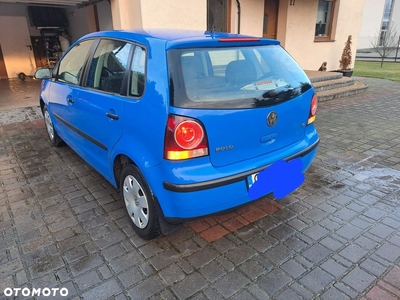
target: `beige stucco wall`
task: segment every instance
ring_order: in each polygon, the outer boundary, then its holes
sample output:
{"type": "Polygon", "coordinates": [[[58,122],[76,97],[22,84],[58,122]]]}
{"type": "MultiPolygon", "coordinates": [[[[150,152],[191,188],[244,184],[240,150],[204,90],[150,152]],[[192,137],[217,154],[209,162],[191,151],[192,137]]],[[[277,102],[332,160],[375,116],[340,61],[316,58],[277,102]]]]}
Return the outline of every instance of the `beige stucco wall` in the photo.
{"type": "MultiPolygon", "coordinates": [[[[113,26],[114,29],[125,29],[142,28],[142,23],[141,0],[112,0],[110,1],[113,26]]],[[[147,1],[150,2],[151,0],[147,1]]]]}
{"type": "Polygon", "coordinates": [[[207,21],[206,10],[206,1],[192,0],[187,0],[183,2],[179,0],[110,0],[114,29],[152,28],[163,28],[192,29],[205,30],[207,21]]]}
{"type": "Polygon", "coordinates": [[[278,16],[277,27],[277,39],[280,40],[282,46],[285,47],[286,41],[286,37],[288,26],[288,15],[289,7],[289,1],[280,1],[279,6],[278,16]]]}
{"type": "Polygon", "coordinates": [[[207,4],[206,0],[167,0],[169,1],[161,0],[142,0],[141,8],[142,12],[142,24],[144,28],[174,28],[183,29],[206,30],[207,24],[207,16],[206,12],[207,4]]]}
{"type": "Polygon", "coordinates": [[[363,15],[360,32],[359,39],[358,49],[371,48],[371,42],[376,39],[379,35],[379,33],[382,21],[384,9],[385,1],[379,0],[365,0],[365,4],[363,12],[363,15]]]}
{"type": "MultiPolygon", "coordinates": [[[[113,25],[115,29],[143,28],[171,28],[182,29],[207,30],[207,0],[167,0],[111,0],[111,8],[113,20],[113,25]]],[[[264,5],[264,0],[241,0],[241,33],[251,35],[262,36],[262,28],[264,5]]],[[[230,27],[230,32],[237,33],[238,26],[238,13],[236,1],[232,0],[230,14],[231,18],[230,27]]]]}
{"type": "Polygon", "coordinates": [[[318,0],[304,0],[296,2],[294,6],[288,6],[288,11],[286,29],[285,48],[297,61],[304,69],[317,70],[323,61],[328,62],[328,70],[339,69],[339,62],[344,45],[348,35],[353,35],[353,40],[352,51],[353,57],[352,68],[354,63],[360,29],[363,10],[364,0],[351,1],[345,0],[339,1],[337,19],[333,26],[334,32],[334,40],[327,42],[316,42],[314,38],[316,19],[318,0]]]}
{"type": "MultiPolygon", "coordinates": [[[[328,42],[316,42],[314,38],[318,0],[297,0],[294,6],[289,5],[289,0],[280,0],[279,10],[277,37],[288,52],[298,61],[303,69],[317,70],[323,61],[328,61],[328,70],[338,69],[341,55],[346,40],[349,34],[353,36],[353,44],[352,48],[353,56],[353,67],[357,47],[364,5],[364,0],[337,0],[337,17],[334,21],[333,28],[333,40],[328,42]]],[[[111,7],[113,19],[113,25],[115,29],[126,29],[138,27],[149,28],[172,28],[206,30],[207,20],[207,0],[167,0],[111,0],[111,7]]],[[[261,36],[264,10],[264,0],[241,0],[241,33],[250,35],[261,36]]],[[[238,21],[236,1],[232,0],[230,15],[231,19],[230,31],[236,33],[238,21]]]]}

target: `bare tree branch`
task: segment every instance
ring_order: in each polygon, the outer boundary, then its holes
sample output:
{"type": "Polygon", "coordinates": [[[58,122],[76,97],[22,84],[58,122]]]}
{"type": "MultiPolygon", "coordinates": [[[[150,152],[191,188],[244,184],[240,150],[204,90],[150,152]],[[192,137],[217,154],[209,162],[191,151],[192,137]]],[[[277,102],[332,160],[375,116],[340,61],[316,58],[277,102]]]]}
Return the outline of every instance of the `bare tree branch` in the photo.
{"type": "Polygon", "coordinates": [[[397,27],[395,26],[389,26],[386,32],[382,32],[382,35],[379,31],[377,38],[371,42],[371,47],[380,55],[381,59],[381,68],[383,65],[383,63],[386,58],[396,50],[398,38],[397,27]]]}

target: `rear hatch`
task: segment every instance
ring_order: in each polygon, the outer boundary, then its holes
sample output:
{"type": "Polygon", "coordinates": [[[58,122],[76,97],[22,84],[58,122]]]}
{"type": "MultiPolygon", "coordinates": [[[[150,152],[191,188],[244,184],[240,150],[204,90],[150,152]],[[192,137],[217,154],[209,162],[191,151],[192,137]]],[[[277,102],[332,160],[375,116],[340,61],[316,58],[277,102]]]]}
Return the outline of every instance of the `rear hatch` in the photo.
{"type": "Polygon", "coordinates": [[[169,50],[168,54],[170,74],[171,105],[178,108],[183,108],[178,110],[182,115],[198,119],[203,123],[207,136],[211,163],[217,167],[242,161],[272,152],[301,140],[304,136],[313,92],[311,84],[303,71],[293,59],[278,45],[242,46],[230,46],[224,45],[224,47],[212,48],[177,49],[169,50]]]}

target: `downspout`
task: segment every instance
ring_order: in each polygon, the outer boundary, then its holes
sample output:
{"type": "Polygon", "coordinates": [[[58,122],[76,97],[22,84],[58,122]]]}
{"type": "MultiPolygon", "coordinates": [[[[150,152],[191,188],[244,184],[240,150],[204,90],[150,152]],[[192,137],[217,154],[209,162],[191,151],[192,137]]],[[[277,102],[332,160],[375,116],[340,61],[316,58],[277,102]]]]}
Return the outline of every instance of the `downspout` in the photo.
{"type": "Polygon", "coordinates": [[[238,34],[240,34],[240,30],[241,16],[241,8],[240,1],[238,0],[236,0],[238,13],[238,34]]]}

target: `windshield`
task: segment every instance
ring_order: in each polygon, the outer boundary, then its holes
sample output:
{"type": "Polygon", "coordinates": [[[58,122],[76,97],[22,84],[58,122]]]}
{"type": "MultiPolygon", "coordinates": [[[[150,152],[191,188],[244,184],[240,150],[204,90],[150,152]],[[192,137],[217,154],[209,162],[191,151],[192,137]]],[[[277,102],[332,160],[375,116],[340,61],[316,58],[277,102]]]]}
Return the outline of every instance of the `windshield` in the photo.
{"type": "Polygon", "coordinates": [[[174,49],[168,52],[168,58],[170,77],[170,91],[171,105],[178,107],[191,108],[247,108],[271,106],[293,99],[311,88],[311,83],[303,71],[288,53],[278,45],[267,45],[269,46],[216,48],[174,49]]]}

